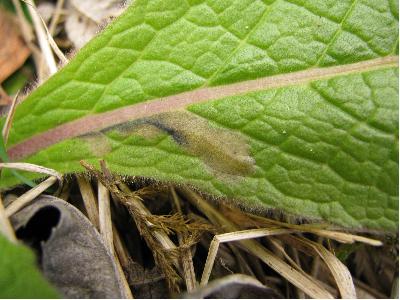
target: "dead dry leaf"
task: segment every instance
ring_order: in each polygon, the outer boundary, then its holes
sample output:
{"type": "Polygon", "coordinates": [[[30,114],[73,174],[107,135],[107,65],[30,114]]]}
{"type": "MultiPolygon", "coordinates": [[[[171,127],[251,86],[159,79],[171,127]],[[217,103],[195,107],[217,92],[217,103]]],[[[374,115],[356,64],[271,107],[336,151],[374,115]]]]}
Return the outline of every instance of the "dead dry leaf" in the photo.
{"type": "Polygon", "coordinates": [[[100,27],[105,24],[111,19],[116,17],[122,13],[126,3],[126,1],[118,0],[88,0],[84,1],[72,0],[68,4],[68,10],[65,27],[68,37],[78,50],[82,47],[99,32],[100,27]]]}
{"type": "Polygon", "coordinates": [[[95,22],[99,24],[108,18],[112,17],[116,17],[121,14],[126,1],[118,0],[87,0],[83,1],[79,0],[71,0],[72,5],[78,10],[81,14],[86,16],[95,22]]]}
{"type": "Polygon", "coordinates": [[[33,247],[40,255],[41,268],[44,274],[55,287],[67,298],[125,298],[122,287],[121,280],[118,274],[116,266],[100,235],[95,228],[83,214],[73,206],[63,200],[50,196],[42,196],[33,203],[14,215],[11,220],[19,238],[33,247]]]}
{"type": "Polygon", "coordinates": [[[2,109],[1,106],[7,106],[11,104],[12,102],[12,97],[9,96],[4,89],[3,89],[0,84],[0,116],[1,115],[6,113],[6,111],[3,107],[2,109]]]}
{"type": "Polygon", "coordinates": [[[0,78],[0,83],[2,82],[22,66],[30,54],[30,50],[25,44],[22,38],[18,29],[19,27],[16,18],[4,11],[0,9],[0,78]]]}

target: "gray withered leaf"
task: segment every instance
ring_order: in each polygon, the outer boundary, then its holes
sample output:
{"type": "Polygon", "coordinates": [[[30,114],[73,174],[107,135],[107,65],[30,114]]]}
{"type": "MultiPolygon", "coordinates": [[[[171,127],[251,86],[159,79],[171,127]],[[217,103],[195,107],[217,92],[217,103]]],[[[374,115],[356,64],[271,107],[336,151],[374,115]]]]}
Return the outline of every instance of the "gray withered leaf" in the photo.
{"type": "Polygon", "coordinates": [[[41,268],[46,278],[67,298],[125,298],[116,266],[100,235],[96,229],[80,211],[62,199],[51,196],[41,196],[32,204],[21,210],[12,217],[12,223],[16,230],[18,237],[37,251],[41,268]]]}

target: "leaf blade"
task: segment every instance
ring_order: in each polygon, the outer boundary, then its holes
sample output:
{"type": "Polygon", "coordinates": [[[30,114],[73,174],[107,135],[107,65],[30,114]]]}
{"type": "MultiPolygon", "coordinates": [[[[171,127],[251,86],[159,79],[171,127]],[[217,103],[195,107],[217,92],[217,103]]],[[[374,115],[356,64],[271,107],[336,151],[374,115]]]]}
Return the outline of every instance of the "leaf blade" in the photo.
{"type": "Polygon", "coordinates": [[[0,248],[2,254],[0,260],[0,294],[1,298],[59,298],[59,294],[49,284],[43,277],[37,269],[35,265],[35,259],[33,253],[25,247],[19,245],[15,245],[9,242],[4,236],[0,235],[0,248]]]}
{"type": "MultiPolygon", "coordinates": [[[[71,63],[32,94],[18,108],[10,140],[13,146],[36,135],[77,120],[83,123],[93,117],[100,119],[111,113],[111,126],[123,120],[125,124],[118,127],[97,126],[78,137],[72,136],[30,156],[26,161],[47,166],[63,172],[81,171],[77,162],[82,158],[93,163],[99,158],[104,158],[112,170],[121,174],[151,177],[159,180],[191,184],[212,195],[238,199],[250,207],[263,206],[278,208],[292,214],[322,219],[350,227],[394,229],[398,221],[397,168],[397,96],[396,51],[397,21],[387,1],[330,1],[331,7],[323,1],[317,5],[312,1],[236,1],[200,3],[169,1],[158,2],[139,0],[101,35],[87,46],[71,63]],[[200,95],[196,104],[186,100],[211,86],[227,90],[227,84],[239,85],[249,79],[256,79],[256,92],[233,90],[232,94],[200,95]],[[163,115],[152,106],[158,101],[165,107],[174,95],[181,95],[184,114],[163,115]],[[345,70],[361,61],[369,67],[355,71],[329,74],[328,78],[312,78],[316,66],[345,70]],[[285,81],[301,69],[309,76],[308,80],[289,83],[285,81]],[[273,79],[281,73],[280,85],[257,86],[262,78],[273,79]],[[391,65],[369,66],[375,59],[393,61],[391,65]],[[132,107],[131,114],[124,118],[120,108],[132,107]],[[148,109],[146,114],[133,112],[141,107],[148,109]],[[197,130],[185,128],[185,122],[197,130]],[[345,41],[355,46],[344,46],[345,41]]],[[[178,107],[170,107],[163,112],[169,113],[178,107]]]]}

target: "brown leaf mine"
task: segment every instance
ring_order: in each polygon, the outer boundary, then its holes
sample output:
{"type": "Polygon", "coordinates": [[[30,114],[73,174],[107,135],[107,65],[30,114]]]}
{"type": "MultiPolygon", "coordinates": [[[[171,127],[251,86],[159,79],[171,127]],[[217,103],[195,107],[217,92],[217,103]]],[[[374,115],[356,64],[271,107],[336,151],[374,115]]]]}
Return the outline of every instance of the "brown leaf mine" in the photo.
{"type": "Polygon", "coordinates": [[[214,126],[207,120],[187,111],[176,111],[178,112],[165,113],[156,117],[159,122],[169,129],[169,133],[177,143],[181,145],[190,153],[201,158],[204,163],[210,168],[218,173],[240,176],[244,176],[250,174],[253,170],[255,164],[254,160],[250,155],[250,148],[244,136],[229,129],[214,126]]]}
{"type": "Polygon", "coordinates": [[[112,131],[116,131],[120,134],[127,135],[138,135],[147,138],[151,138],[161,134],[167,134],[179,145],[192,155],[200,158],[205,164],[210,169],[217,175],[245,176],[253,172],[255,164],[254,160],[250,154],[250,148],[245,137],[241,134],[237,133],[232,130],[213,125],[208,120],[186,111],[174,111],[119,124],[102,130],[98,133],[93,133],[80,137],[94,144],[89,148],[93,149],[95,155],[103,155],[111,151],[106,135],[112,131]]]}

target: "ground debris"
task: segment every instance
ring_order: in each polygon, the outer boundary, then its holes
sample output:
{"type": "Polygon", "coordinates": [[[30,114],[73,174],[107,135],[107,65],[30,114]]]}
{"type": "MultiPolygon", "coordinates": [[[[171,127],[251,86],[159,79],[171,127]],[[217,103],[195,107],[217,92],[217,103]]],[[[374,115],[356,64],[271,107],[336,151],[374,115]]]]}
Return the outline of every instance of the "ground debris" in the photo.
{"type": "MultiPolygon", "coordinates": [[[[29,56],[31,52],[24,42],[18,29],[18,21],[15,17],[1,9],[0,5],[0,42],[1,40],[0,49],[0,83],[1,83],[12,74],[21,67],[26,60],[29,56]]],[[[3,97],[0,97],[4,101],[3,97]]]]}
{"type": "MultiPolygon", "coordinates": [[[[64,201],[68,201],[88,215],[88,210],[83,199],[88,190],[93,189],[100,183],[110,192],[115,252],[125,274],[126,280],[134,297],[145,298],[188,297],[204,297],[223,298],[228,295],[233,297],[303,298],[310,294],[315,296],[324,294],[330,297],[369,297],[382,298],[390,295],[396,269],[392,262],[397,258],[396,237],[383,239],[383,236],[368,234],[361,236],[345,232],[328,224],[316,224],[305,222],[287,223],[283,217],[274,218],[246,213],[222,201],[217,203],[199,195],[188,187],[174,186],[140,178],[123,178],[111,173],[103,161],[99,170],[82,161],[88,172],[85,176],[79,175],[76,180],[65,180],[63,188],[57,188],[64,201]],[[261,284],[262,289],[235,283],[235,276],[246,276],[261,284]],[[306,278],[321,290],[309,291],[309,285],[297,284],[306,278]],[[211,266],[209,280],[204,280],[204,271],[211,266]],[[209,265],[209,256],[215,256],[214,263],[209,265]],[[383,242],[384,246],[376,249],[383,242]]],[[[7,203],[12,202],[27,191],[20,188],[9,192],[4,197],[7,203]]],[[[94,210],[91,214],[95,214],[98,200],[93,194],[94,210]]],[[[92,222],[97,223],[96,219],[91,216],[92,222]]]]}

